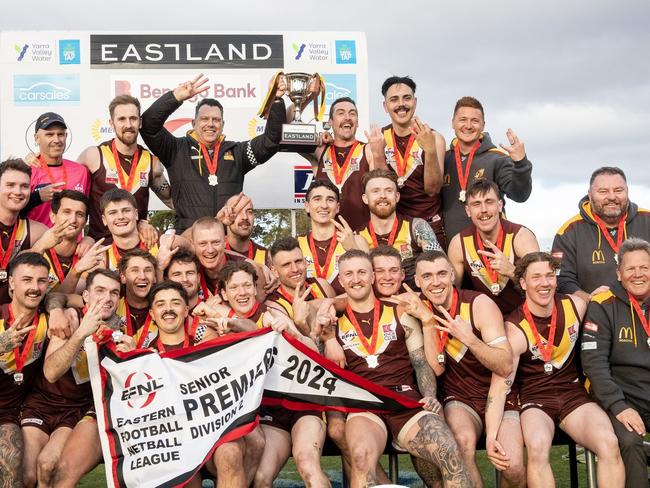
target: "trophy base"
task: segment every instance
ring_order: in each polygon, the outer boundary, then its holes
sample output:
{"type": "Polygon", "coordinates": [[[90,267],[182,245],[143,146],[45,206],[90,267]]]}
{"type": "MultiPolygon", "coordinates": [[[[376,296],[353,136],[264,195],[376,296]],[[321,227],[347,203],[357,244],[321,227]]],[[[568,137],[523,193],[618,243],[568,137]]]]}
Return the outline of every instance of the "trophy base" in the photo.
{"type": "Polygon", "coordinates": [[[291,124],[283,124],[279,150],[281,152],[313,153],[317,147],[317,136],[316,125],[312,124],[293,123],[291,124]]]}

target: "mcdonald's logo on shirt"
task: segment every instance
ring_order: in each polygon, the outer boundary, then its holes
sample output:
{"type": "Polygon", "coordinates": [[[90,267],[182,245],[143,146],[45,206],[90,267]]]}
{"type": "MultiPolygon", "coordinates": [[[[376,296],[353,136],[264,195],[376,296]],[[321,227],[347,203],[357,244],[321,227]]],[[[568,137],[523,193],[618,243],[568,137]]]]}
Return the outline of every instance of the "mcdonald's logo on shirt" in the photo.
{"type": "Polygon", "coordinates": [[[633,338],[633,334],[632,327],[626,326],[622,326],[619,331],[618,340],[619,342],[630,343],[634,342],[633,338]]]}
{"type": "Polygon", "coordinates": [[[597,249],[592,252],[592,264],[603,264],[605,263],[605,259],[604,254],[601,249],[597,249]]]}

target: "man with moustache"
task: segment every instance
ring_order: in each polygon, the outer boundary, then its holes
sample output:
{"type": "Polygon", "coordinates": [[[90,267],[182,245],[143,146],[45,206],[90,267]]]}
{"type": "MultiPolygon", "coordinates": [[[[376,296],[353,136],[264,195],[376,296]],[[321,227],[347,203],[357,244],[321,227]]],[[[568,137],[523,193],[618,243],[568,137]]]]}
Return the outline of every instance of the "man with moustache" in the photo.
{"type": "Polygon", "coordinates": [[[287,83],[282,79],[279,83],[270,110],[264,133],[249,141],[237,142],[226,140],[223,131],[225,121],[222,104],[217,100],[209,98],[202,99],[196,106],[192,129],[185,137],[175,137],[164,128],[165,121],[185,101],[209,90],[208,79],[201,74],[192,80],[179,85],[176,89],[161,96],[143,113],[141,135],[147,145],[167,169],[171,184],[171,191],[176,213],[175,227],[179,234],[187,229],[200,217],[216,215],[230,197],[242,191],[245,174],[268,160],[278,151],[282,125],[286,120],[286,112],[283,97],[287,83]]]}
{"type": "Polygon", "coordinates": [[[328,180],[314,180],[306,192],[305,211],[310,220],[310,229],[308,233],[298,237],[298,242],[307,263],[306,273],[308,278],[321,278],[327,280],[338,294],[344,293],[338,279],[338,259],[347,249],[358,249],[367,250],[367,245],[365,239],[353,233],[349,225],[342,219],[340,223],[335,220],[340,208],[340,195],[338,187],[328,180]]]}
{"type": "Polygon", "coordinates": [[[557,278],[556,274],[559,264],[549,253],[533,252],[523,257],[517,265],[514,277],[525,295],[525,302],[509,315],[506,321],[506,331],[513,354],[512,374],[494,379],[491,385],[486,412],[486,434],[488,450],[506,454],[496,438],[507,393],[514,382],[518,386],[521,405],[521,426],[527,453],[527,485],[531,488],[555,486],[555,482],[549,459],[549,454],[557,425],[577,443],[595,452],[598,457],[598,487],[623,487],[625,474],[615,434],[605,412],[589,397],[580,378],[575,361],[575,350],[581,322],[586,310],[586,303],[577,296],[557,293],[557,278]]]}
{"type": "MultiPolygon", "coordinates": [[[[30,179],[33,171],[21,159],[7,159],[0,166],[0,300],[0,304],[6,304],[10,302],[8,279],[8,265],[11,259],[20,252],[33,247],[48,228],[43,223],[20,217],[20,213],[28,202],[30,190],[30,179]]],[[[40,253],[44,250],[36,249],[40,253]]]]}
{"type": "Polygon", "coordinates": [[[226,254],[226,260],[249,259],[261,265],[267,265],[267,249],[250,239],[254,229],[255,218],[252,200],[242,194],[230,197],[226,202],[226,207],[235,208],[240,200],[246,199],[247,201],[241,209],[236,215],[233,222],[226,227],[226,238],[225,249],[232,252],[226,254]]]}
{"type": "Polygon", "coordinates": [[[23,405],[21,423],[25,445],[24,468],[24,482],[27,487],[37,486],[72,486],[87,472],[94,468],[101,458],[101,449],[98,435],[86,355],[83,345],[84,341],[101,327],[117,327],[119,321],[115,313],[119,301],[120,283],[117,273],[102,269],[90,274],[83,294],[84,306],[80,325],[68,339],[51,336],[46,349],[44,367],[23,405]]]}
{"type": "Polygon", "coordinates": [[[640,208],[629,200],[627,183],[625,173],[618,167],[601,167],[592,173],[587,196],[581,199],[579,205],[580,213],[568,220],[557,232],[552,247],[552,253],[561,263],[558,285],[560,292],[576,294],[586,301],[597,294],[606,290],[608,286],[616,281],[616,256],[623,241],[629,237],[638,237],[650,241],[650,211],[640,208]]]}
{"type": "Polygon", "coordinates": [[[471,184],[467,191],[465,209],[472,223],[453,238],[449,245],[448,254],[454,268],[455,276],[455,285],[460,288],[462,284],[467,288],[486,294],[495,302],[503,314],[508,314],[524,301],[521,295],[516,289],[513,281],[515,266],[519,259],[530,252],[538,251],[539,247],[535,235],[524,226],[508,221],[502,217],[503,202],[499,194],[499,189],[495,182],[485,179],[480,179],[471,184]]]}
{"type": "MultiPolygon", "coordinates": [[[[362,377],[422,403],[423,408],[407,409],[401,412],[381,415],[362,412],[348,414],[345,430],[352,461],[351,487],[355,488],[374,483],[377,463],[386,443],[388,431],[399,445],[414,455],[436,465],[442,470],[445,486],[468,487],[472,485],[465,471],[464,464],[452,435],[440,416],[433,414],[441,408],[435,399],[436,389],[435,377],[426,360],[420,323],[397,306],[377,300],[372,288],[374,278],[370,257],[361,250],[346,251],[340,260],[341,282],[348,296],[345,312],[338,320],[328,315],[336,324],[333,334],[344,349],[348,369],[362,377]]],[[[328,317],[318,317],[319,321],[327,321],[328,317]]]]}
{"type": "Polygon", "coordinates": [[[401,196],[399,192],[397,177],[392,171],[378,169],[368,172],[363,179],[364,192],[362,198],[370,211],[370,219],[366,227],[359,233],[367,242],[370,249],[374,249],[381,244],[385,244],[395,248],[401,255],[408,282],[412,279],[414,271],[413,264],[416,257],[423,251],[440,249],[440,245],[432,229],[427,222],[420,218],[413,218],[397,214],[396,209],[401,196]]]}
{"type": "Polygon", "coordinates": [[[39,253],[26,252],[13,259],[8,266],[9,286],[12,291],[12,302],[0,306],[0,389],[1,393],[0,398],[0,479],[6,487],[22,487],[22,471],[24,446],[20,428],[20,410],[26,395],[42,367],[42,356],[47,337],[48,324],[46,315],[38,311],[47,289],[48,264],[39,253]]]}
{"type": "Polygon", "coordinates": [[[365,132],[368,143],[362,143],[355,138],[358,127],[358,114],[355,101],[347,96],[335,100],[330,107],[328,124],[333,130],[333,140],[320,145],[313,155],[305,156],[311,162],[315,181],[329,181],[336,187],[340,195],[340,202],[339,214],[352,229],[356,230],[364,226],[369,217],[367,208],[361,200],[360,196],[362,192],[361,179],[366,172],[379,167],[386,168],[383,153],[383,139],[378,127],[372,126],[370,133],[365,132]]]}
{"type": "Polygon", "coordinates": [[[582,333],[581,360],[584,371],[590,382],[590,394],[608,414],[618,440],[625,469],[626,488],[648,487],[647,460],[644,444],[644,437],[650,427],[650,327],[648,323],[648,301],[650,297],[650,244],[641,238],[629,238],[622,243],[618,252],[617,281],[607,290],[594,296],[588,306],[582,333]]]}
{"type": "Polygon", "coordinates": [[[114,132],[115,138],[87,148],[76,159],[90,171],[90,197],[92,202],[89,212],[89,236],[96,241],[102,238],[109,238],[110,234],[103,223],[100,202],[102,195],[111,189],[117,187],[132,193],[136,201],[138,213],[138,228],[143,240],[153,239],[154,228],[148,224],[149,188],[153,190],[167,206],[171,206],[171,193],[161,165],[158,159],[136,142],[141,125],[140,103],[138,99],[128,95],[118,95],[109,104],[109,123],[114,132]]]}
{"type": "Polygon", "coordinates": [[[440,191],[443,181],[442,177],[445,142],[443,136],[433,130],[415,116],[417,102],[415,82],[409,77],[392,76],[385,80],[381,88],[384,109],[391,119],[391,124],[382,129],[385,148],[385,159],[389,169],[396,174],[401,197],[397,209],[400,214],[414,218],[423,218],[431,225],[439,242],[445,246],[445,238],[441,210],[440,191]]]}
{"type": "Polygon", "coordinates": [[[39,115],[35,125],[35,141],[39,148],[39,153],[33,166],[30,185],[31,197],[25,209],[30,219],[40,222],[49,227],[52,225],[49,218],[51,200],[54,193],[63,189],[69,189],[79,191],[88,197],[90,185],[88,170],[81,164],[63,158],[67,142],[67,126],[63,118],[58,114],[50,112],[39,115]]]}
{"type": "Polygon", "coordinates": [[[465,212],[466,192],[471,183],[481,178],[496,182],[499,189],[499,197],[503,199],[504,195],[516,202],[525,202],[530,195],[532,188],[532,164],[527,158],[523,143],[511,128],[506,133],[510,146],[500,144],[500,149],[493,144],[488,133],[484,132],[485,122],[483,106],[478,100],[472,97],[462,97],[455,105],[452,121],[455,137],[445,155],[444,162],[444,181],[441,191],[443,214],[447,238],[450,241],[456,234],[472,223],[465,212]]]}

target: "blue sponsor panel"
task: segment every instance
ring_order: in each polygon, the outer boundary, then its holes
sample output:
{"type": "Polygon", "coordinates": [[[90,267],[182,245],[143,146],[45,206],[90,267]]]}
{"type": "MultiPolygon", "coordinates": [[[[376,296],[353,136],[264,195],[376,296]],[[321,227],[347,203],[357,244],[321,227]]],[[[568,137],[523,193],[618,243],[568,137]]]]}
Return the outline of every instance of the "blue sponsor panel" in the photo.
{"type": "Polygon", "coordinates": [[[354,40],[335,40],[336,64],[356,64],[356,44],[354,40]]]}
{"type": "Polygon", "coordinates": [[[69,40],[59,40],[58,46],[59,58],[59,64],[64,65],[76,65],[80,64],[80,41],[77,39],[73,39],[69,40]]]}
{"type": "Polygon", "coordinates": [[[304,203],[307,189],[308,189],[313,179],[313,174],[312,167],[307,165],[295,165],[294,168],[294,203],[304,203]]]}
{"type": "Polygon", "coordinates": [[[357,91],[356,74],[324,74],[326,89],[326,107],[330,107],[335,100],[342,97],[349,97],[356,101],[357,95],[357,91]]]}
{"type": "Polygon", "coordinates": [[[16,74],[13,78],[13,84],[14,104],[18,106],[78,105],[80,101],[80,78],[78,74],[62,75],[28,75],[16,74]]]}

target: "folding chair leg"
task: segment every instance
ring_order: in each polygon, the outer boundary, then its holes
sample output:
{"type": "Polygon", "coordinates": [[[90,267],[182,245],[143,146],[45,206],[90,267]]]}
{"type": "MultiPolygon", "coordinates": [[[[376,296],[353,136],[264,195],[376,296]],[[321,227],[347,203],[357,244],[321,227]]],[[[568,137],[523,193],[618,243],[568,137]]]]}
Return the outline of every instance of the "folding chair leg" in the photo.
{"type": "Polygon", "coordinates": [[[597,484],[596,463],[595,454],[589,450],[585,449],[586,461],[587,483],[588,488],[597,488],[597,484]]]}
{"type": "Polygon", "coordinates": [[[398,458],[397,454],[392,453],[388,455],[389,457],[389,476],[393,484],[397,484],[399,479],[398,466],[398,458]]]}
{"type": "Polygon", "coordinates": [[[577,465],[577,459],[576,444],[572,442],[568,445],[569,449],[570,471],[570,484],[571,488],[579,488],[578,474],[577,465]]]}

